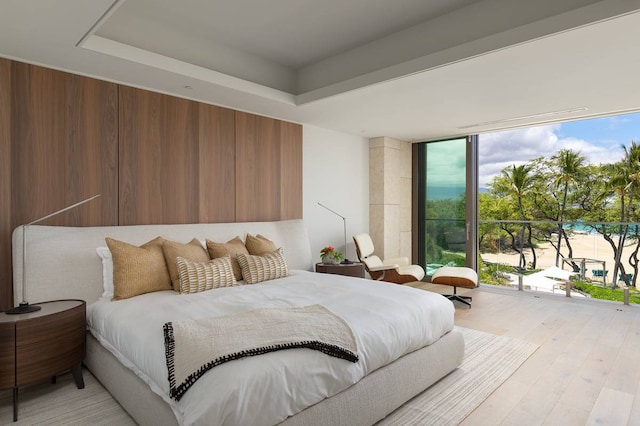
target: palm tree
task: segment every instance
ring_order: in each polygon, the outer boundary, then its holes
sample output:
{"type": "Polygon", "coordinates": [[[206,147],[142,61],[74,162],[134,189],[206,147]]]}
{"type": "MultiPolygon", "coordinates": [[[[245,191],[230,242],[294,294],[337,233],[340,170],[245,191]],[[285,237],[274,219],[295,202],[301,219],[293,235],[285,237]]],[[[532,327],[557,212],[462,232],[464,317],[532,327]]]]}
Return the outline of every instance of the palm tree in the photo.
{"type": "Polygon", "coordinates": [[[562,149],[557,154],[552,157],[552,161],[554,161],[558,170],[557,175],[554,181],[554,186],[558,189],[562,188],[562,200],[560,206],[558,225],[558,243],[556,249],[556,266],[559,267],[561,242],[564,235],[564,229],[563,224],[565,217],[568,196],[570,187],[576,184],[579,178],[580,173],[586,159],[579,152],[568,149],[562,149]]]}
{"type": "Polygon", "coordinates": [[[518,166],[512,165],[511,169],[504,169],[502,172],[504,177],[508,183],[510,192],[516,197],[521,220],[522,220],[522,228],[520,242],[520,255],[519,266],[522,270],[526,267],[526,263],[523,250],[524,246],[525,232],[526,226],[525,222],[526,218],[522,201],[525,194],[531,187],[534,179],[531,173],[532,165],[525,164],[518,166]]]}
{"type": "Polygon", "coordinates": [[[612,287],[616,287],[616,279],[618,276],[618,269],[622,270],[622,275],[625,276],[625,271],[621,261],[621,257],[628,231],[628,227],[625,223],[629,222],[635,218],[634,202],[640,188],[640,146],[634,141],[632,141],[630,147],[622,146],[624,153],[624,157],[621,162],[608,166],[611,173],[611,178],[609,182],[611,189],[615,191],[620,198],[620,221],[623,223],[619,225],[617,247],[611,240],[609,242],[614,250],[615,259],[612,283],[612,287]]]}

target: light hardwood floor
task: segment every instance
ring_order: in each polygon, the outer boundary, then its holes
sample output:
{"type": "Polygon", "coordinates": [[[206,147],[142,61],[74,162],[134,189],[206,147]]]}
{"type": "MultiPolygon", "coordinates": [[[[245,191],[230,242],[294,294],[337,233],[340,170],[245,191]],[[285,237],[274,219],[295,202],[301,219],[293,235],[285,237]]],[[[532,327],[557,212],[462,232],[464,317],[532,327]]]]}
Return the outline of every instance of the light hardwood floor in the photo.
{"type": "MultiPolygon", "coordinates": [[[[529,341],[540,345],[539,349],[504,383],[464,421],[462,425],[581,425],[585,424],[640,425],[640,306],[564,297],[559,295],[543,294],[482,286],[471,290],[459,290],[459,294],[473,295],[473,308],[469,309],[456,302],[456,325],[529,341]]],[[[451,287],[421,283],[421,288],[442,293],[451,293],[451,287]]]]}

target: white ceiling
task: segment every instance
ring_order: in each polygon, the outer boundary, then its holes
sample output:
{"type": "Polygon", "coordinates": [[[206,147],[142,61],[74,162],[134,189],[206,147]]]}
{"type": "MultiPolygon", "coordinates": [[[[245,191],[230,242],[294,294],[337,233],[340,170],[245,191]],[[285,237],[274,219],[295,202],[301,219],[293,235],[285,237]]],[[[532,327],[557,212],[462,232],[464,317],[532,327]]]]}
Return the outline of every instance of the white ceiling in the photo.
{"type": "Polygon", "coordinates": [[[429,140],[519,126],[640,110],[640,42],[640,0],[323,0],[180,0],[69,0],[45,1],[4,0],[0,5],[0,56],[6,57],[264,115],[368,137],[389,136],[407,140],[429,140]]]}

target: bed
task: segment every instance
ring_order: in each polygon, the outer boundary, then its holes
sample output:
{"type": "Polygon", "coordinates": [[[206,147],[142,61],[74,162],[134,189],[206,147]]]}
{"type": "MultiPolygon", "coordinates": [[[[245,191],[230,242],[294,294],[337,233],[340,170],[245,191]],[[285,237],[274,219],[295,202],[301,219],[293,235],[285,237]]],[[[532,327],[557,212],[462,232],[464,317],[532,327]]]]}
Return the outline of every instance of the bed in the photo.
{"type": "MultiPolygon", "coordinates": [[[[84,299],[88,306],[88,325],[86,366],[139,424],[271,424],[300,425],[331,424],[368,425],[376,422],[459,366],[464,352],[463,336],[453,325],[453,305],[442,296],[407,287],[361,279],[310,272],[313,264],[306,229],[301,219],[287,221],[217,224],[151,225],[100,227],[65,227],[31,226],[27,227],[26,268],[27,278],[26,299],[31,302],[68,298],[84,299]],[[349,324],[357,344],[358,362],[351,362],[308,349],[281,350],[225,363],[210,369],[191,385],[179,401],[169,395],[166,360],[156,354],[163,341],[161,326],[168,321],[193,320],[240,312],[250,309],[312,306],[324,306],[349,324]],[[284,251],[289,276],[257,284],[218,289],[197,294],[181,295],[172,291],[160,291],[118,301],[103,298],[103,269],[95,249],[105,245],[105,236],[141,245],[159,235],[171,240],[186,242],[193,238],[225,241],[248,233],[265,235],[284,251]],[[202,395],[222,395],[205,403],[202,395]],[[119,326],[105,322],[104,318],[115,318],[119,326]]],[[[14,293],[17,304],[22,293],[22,226],[13,233],[14,293]]]]}

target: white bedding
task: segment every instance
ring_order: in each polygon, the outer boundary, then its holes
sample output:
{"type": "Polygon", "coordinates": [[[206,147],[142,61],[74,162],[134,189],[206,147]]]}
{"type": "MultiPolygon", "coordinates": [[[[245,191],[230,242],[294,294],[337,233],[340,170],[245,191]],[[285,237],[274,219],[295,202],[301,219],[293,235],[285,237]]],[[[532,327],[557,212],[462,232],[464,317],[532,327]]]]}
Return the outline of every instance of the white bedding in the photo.
{"type": "Polygon", "coordinates": [[[308,407],[351,386],[367,374],[412,351],[434,342],[453,328],[454,310],[452,303],[440,295],[394,284],[300,271],[291,271],[291,276],[258,284],[218,289],[196,294],[181,295],[172,291],[157,292],[115,302],[103,299],[89,306],[87,315],[90,332],[125,365],[131,368],[170,404],[180,424],[240,424],[263,425],[275,424],[308,407]],[[306,306],[313,304],[322,304],[347,321],[355,335],[360,359],[356,364],[308,349],[291,349],[233,361],[215,367],[194,384],[178,403],[170,399],[162,327],[166,321],[207,318],[262,307],[306,306]]]}

